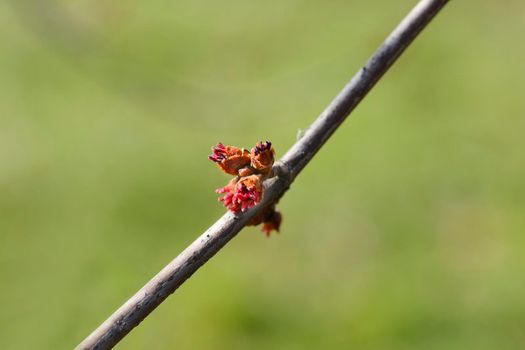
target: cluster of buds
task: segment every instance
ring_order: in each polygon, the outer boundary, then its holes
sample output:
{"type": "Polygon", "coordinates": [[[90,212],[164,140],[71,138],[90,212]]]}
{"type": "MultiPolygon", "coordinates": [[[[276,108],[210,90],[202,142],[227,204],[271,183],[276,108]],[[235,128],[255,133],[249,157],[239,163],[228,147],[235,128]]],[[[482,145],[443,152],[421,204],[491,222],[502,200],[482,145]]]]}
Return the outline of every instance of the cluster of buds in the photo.
{"type": "MultiPolygon", "coordinates": [[[[275,152],[270,141],[263,142],[261,141],[254,146],[249,152],[247,149],[230,146],[224,146],[221,142],[212,148],[212,153],[208,158],[215,163],[224,172],[235,177],[225,186],[216,190],[216,193],[224,195],[217,200],[223,202],[224,206],[234,213],[244,212],[259,203],[263,197],[263,181],[271,175],[275,152]]],[[[279,232],[279,228],[281,221],[281,214],[275,210],[275,206],[271,206],[261,214],[257,216],[249,222],[249,225],[255,225],[262,224],[261,229],[268,237],[273,229],[279,232]]]]}

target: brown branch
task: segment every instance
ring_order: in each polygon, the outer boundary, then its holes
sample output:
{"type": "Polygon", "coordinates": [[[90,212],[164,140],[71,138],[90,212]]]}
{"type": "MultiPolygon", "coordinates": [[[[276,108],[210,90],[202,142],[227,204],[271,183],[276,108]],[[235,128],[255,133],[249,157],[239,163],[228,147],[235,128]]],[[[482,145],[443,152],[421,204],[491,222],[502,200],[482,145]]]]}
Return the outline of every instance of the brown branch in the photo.
{"type": "Polygon", "coordinates": [[[405,49],[449,0],[421,0],[388,37],[385,41],[310,127],[274,167],[274,176],[265,182],[265,194],[262,202],[246,212],[236,215],[228,212],[189,246],[83,341],[76,349],[107,349],[114,346],[146,317],[202,265],[215,254],[231,239],[256,215],[279,199],[289,187],[295,178],[339,126],[405,49]]]}

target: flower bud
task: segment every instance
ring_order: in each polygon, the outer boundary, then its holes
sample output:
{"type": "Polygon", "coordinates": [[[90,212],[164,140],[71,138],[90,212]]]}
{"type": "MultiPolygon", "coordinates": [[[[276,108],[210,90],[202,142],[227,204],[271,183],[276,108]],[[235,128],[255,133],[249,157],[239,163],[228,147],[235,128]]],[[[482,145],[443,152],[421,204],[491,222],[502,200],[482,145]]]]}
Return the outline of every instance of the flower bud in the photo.
{"type": "Polygon", "coordinates": [[[258,171],[263,174],[268,174],[271,172],[274,161],[275,152],[270,141],[262,142],[257,143],[255,147],[251,149],[250,155],[251,157],[251,166],[258,171]]]}
{"type": "MultiPolygon", "coordinates": [[[[212,153],[208,158],[217,164],[218,167],[225,173],[236,176],[225,186],[217,189],[216,193],[223,194],[218,200],[233,213],[244,212],[254,206],[261,202],[263,195],[263,181],[272,175],[272,170],[275,152],[270,141],[262,142],[261,140],[249,153],[246,149],[242,149],[232,146],[224,146],[221,142],[212,148],[212,153]]],[[[282,220],[281,214],[275,210],[275,205],[271,205],[271,207],[265,210],[250,221],[247,225],[257,225],[262,224],[261,229],[268,237],[273,230],[278,231],[282,220]]]]}
{"type": "Polygon", "coordinates": [[[221,143],[218,143],[216,146],[212,147],[212,154],[208,158],[217,164],[220,169],[224,172],[231,175],[238,175],[240,169],[250,165],[251,161],[250,154],[246,149],[242,149],[232,146],[225,146],[221,143]]]}

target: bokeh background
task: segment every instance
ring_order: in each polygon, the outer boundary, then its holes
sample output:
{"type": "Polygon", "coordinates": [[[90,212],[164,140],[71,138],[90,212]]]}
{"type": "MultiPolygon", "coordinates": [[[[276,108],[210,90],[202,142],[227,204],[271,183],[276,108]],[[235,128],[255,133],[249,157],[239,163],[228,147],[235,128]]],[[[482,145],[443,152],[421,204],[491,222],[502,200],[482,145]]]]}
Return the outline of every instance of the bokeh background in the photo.
{"type": "MultiPolygon", "coordinates": [[[[0,348],[5,349],[71,349],[224,212],[213,191],[228,180],[207,159],[209,147],[218,141],[250,148],[257,140],[271,140],[281,156],[416,2],[412,1],[357,0],[353,1],[120,1],[13,0],[0,2],[0,300],[0,348]]],[[[281,234],[267,239],[255,227],[247,228],[117,346],[121,349],[504,349],[525,349],[525,40],[525,3],[519,0],[495,1],[453,1],[429,26],[297,179],[279,206],[284,215],[281,234]]]]}

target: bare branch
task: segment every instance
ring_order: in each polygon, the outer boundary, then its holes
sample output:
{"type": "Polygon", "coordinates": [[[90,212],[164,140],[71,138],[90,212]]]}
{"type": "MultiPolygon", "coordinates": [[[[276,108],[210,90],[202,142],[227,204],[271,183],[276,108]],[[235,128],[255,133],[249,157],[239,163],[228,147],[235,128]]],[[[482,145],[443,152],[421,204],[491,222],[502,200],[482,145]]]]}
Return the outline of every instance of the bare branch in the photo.
{"type": "Polygon", "coordinates": [[[76,349],[107,349],[114,346],[146,317],[202,265],[215,254],[230,240],[256,215],[279,199],[289,187],[295,178],[339,126],[411,42],[449,0],[421,0],[388,37],[385,41],[310,127],[302,138],[301,137],[274,167],[275,176],[265,182],[265,194],[262,202],[246,212],[236,215],[228,212],[181,253],[82,342],[76,349]]]}

